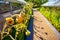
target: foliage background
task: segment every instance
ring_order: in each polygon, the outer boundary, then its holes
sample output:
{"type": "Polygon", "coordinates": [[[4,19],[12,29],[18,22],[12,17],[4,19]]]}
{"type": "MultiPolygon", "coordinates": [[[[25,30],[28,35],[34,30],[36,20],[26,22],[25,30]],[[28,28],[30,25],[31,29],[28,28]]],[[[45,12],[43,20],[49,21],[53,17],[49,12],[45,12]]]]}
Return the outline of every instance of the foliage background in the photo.
{"type": "Polygon", "coordinates": [[[24,1],[31,2],[35,5],[33,5],[34,8],[42,6],[40,5],[44,3],[45,3],[49,0],[26,0],[24,1]]]}

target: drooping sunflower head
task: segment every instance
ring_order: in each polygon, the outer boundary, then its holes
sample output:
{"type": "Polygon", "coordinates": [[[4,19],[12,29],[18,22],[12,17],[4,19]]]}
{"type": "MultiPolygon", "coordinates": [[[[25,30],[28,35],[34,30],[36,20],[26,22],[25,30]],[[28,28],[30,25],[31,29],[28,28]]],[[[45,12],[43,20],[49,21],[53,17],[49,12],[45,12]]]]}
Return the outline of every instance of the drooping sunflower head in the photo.
{"type": "Polygon", "coordinates": [[[6,18],[6,23],[9,25],[13,25],[14,23],[14,19],[10,17],[8,18],[6,18]]]}
{"type": "Polygon", "coordinates": [[[24,14],[22,13],[18,15],[17,14],[16,20],[18,23],[22,23],[24,19],[24,14]]]}

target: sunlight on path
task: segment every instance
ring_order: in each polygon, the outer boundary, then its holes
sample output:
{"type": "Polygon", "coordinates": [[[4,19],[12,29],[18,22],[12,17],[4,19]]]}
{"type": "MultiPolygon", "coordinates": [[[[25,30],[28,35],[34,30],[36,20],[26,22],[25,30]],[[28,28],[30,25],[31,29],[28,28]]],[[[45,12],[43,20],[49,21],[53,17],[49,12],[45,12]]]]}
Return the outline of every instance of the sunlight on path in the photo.
{"type": "Polygon", "coordinates": [[[39,11],[34,11],[34,36],[33,40],[58,40],[57,36],[55,34],[51,29],[47,23],[46,24],[45,18],[44,20],[39,11]]]}

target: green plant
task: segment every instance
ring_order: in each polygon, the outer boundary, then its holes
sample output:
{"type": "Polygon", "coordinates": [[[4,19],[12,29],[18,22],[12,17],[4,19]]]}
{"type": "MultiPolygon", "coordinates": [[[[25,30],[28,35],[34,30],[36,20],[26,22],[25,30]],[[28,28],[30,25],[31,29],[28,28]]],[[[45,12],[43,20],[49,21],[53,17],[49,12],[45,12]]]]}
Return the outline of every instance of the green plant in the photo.
{"type": "Polygon", "coordinates": [[[31,2],[35,5],[33,5],[34,8],[42,6],[40,5],[44,3],[45,3],[49,0],[26,0],[24,1],[31,2]]]}
{"type": "Polygon", "coordinates": [[[25,37],[30,35],[31,32],[28,30],[28,26],[30,18],[32,17],[32,12],[33,14],[32,9],[32,4],[26,4],[20,14],[12,15],[14,16],[6,18],[6,25],[7,25],[4,29],[2,33],[2,40],[25,40],[25,37]],[[28,9],[29,9],[29,10],[28,11],[28,9]]]}
{"type": "Polygon", "coordinates": [[[60,8],[54,7],[41,7],[39,8],[40,10],[39,11],[52,23],[59,32],[60,32],[60,11],[59,13],[60,9],[60,8]]]}

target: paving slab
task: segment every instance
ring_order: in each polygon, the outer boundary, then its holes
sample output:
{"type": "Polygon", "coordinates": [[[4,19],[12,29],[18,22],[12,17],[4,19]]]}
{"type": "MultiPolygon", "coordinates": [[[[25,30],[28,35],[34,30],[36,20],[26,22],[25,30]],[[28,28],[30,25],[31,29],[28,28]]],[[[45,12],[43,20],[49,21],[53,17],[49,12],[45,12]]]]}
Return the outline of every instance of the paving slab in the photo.
{"type": "Polygon", "coordinates": [[[42,15],[39,11],[35,10],[34,13],[34,27],[33,25],[34,31],[33,40],[59,40],[60,35],[53,26],[52,28],[51,25],[48,21],[47,23],[48,19],[47,21],[46,18],[43,16],[42,15]],[[57,32],[57,33],[56,34],[56,32],[57,32]],[[58,37],[58,35],[59,35],[59,36],[58,37]]]}

